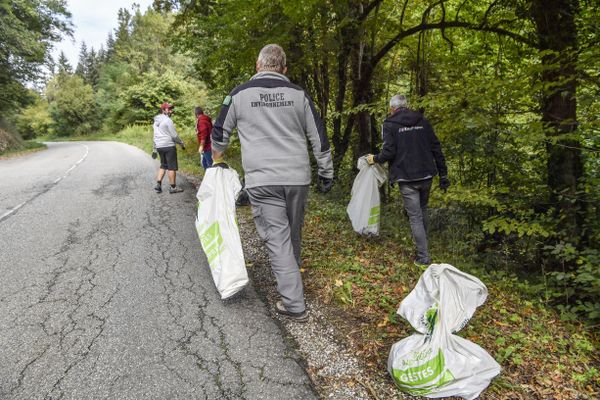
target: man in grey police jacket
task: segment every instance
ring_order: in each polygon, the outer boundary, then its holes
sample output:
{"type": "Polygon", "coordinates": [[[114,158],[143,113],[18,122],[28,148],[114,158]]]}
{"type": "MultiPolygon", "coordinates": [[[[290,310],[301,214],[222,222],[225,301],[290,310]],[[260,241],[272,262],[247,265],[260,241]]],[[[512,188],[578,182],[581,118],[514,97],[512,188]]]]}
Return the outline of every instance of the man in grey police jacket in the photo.
{"type": "Polygon", "coordinates": [[[277,312],[302,323],[308,319],[304,298],[302,280],[299,269],[300,263],[301,233],[307,196],[311,179],[311,170],[307,146],[309,141],[318,166],[318,189],[324,193],[330,190],[333,183],[333,166],[329,144],[324,126],[315,109],[311,100],[303,89],[291,83],[285,75],[287,71],[285,53],[279,45],[269,44],[261,50],[256,63],[256,74],[247,82],[238,86],[224,99],[220,113],[211,134],[214,165],[223,164],[223,153],[229,144],[231,132],[237,127],[241,148],[246,187],[251,201],[253,214],[258,233],[265,242],[281,298],[276,305],[277,312]]]}

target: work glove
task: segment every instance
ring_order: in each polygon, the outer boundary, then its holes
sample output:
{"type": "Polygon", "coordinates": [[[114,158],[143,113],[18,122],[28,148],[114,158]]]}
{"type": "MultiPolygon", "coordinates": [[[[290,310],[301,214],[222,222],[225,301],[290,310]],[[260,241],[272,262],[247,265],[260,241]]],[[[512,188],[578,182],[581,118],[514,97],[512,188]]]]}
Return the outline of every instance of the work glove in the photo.
{"type": "Polygon", "coordinates": [[[317,187],[318,191],[322,193],[326,193],[330,191],[333,185],[333,179],[331,178],[326,178],[319,175],[318,178],[317,187]]]}
{"type": "Polygon", "coordinates": [[[445,192],[447,191],[447,190],[450,186],[450,182],[447,176],[441,176],[439,182],[439,188],[445,192]]]}
{"type": "Polygon", "coordinates": [[[366,160],[369,165],[373,165],[375,162],[374,156],[373,154],[369,154],[366,156],[366,160]]]}
{"type": "Polygon", "coordinates": [[[156,151],[153,151],[151,155],[152,159],[157,159],[158,155],[156,151]]]}

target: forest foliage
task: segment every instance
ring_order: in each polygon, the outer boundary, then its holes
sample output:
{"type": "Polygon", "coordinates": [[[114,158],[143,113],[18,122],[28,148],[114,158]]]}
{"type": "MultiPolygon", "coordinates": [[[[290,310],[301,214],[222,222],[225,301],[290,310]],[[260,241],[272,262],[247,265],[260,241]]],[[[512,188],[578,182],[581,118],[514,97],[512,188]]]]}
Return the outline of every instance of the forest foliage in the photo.
{"type": "MultiPolygon", "coordinates": [[[[326,123],[334,154],[337,188],[331,200],[346,200],[354,175],[356,157],[379,149],[381,123],[387,112],[387,102],[393,93],[407,93],[412,106],[426,113],[443,144],[453,185],[446,195],[433,193],[432,216],[439,229],[434,233],[447,241],[447,253],[458,252],[491,270],[501,269],[528,280],[544,300],[559,307],[565,319],[600,320],[600,88],[599,10],[591,0],[431,0],[425,1],[349,0],[305,1],[269,0],[156,0],[150,9],[120,9],[116,28],[99,50],[82,46],[78,64],[72,68],[63,56],[55,62],[45,63],[51,71],[37,92],[25,89],[25,82],[39,75],[50,42],[71,31],[64,1],[20,1],[14,13],[2,13],[2,38],[8,37],[6,18],[22,21],[14,25],[28,32],[43,26],[38,35],[21,36],[28,44],[1,41],[5,64],[0,65],[2,90],[13,90],[12,100],[19,113],[7,113],[8,104],[0,104],[3,119],[11,121],[25,139],[43,135],[67,136],[119,131],[131,125],[148,125],[163,100],[175,103],[177,128],[193,130],[193,106],[202,105],[215,117],[220,101],[233,87],[252,77],[257,53],[266,43],[279,43],[287,52],[290,80],[306,88],[326,123]]],[[[387,186],[383,197],[392,205],[397,199],[397,191],[387,186]]]]}

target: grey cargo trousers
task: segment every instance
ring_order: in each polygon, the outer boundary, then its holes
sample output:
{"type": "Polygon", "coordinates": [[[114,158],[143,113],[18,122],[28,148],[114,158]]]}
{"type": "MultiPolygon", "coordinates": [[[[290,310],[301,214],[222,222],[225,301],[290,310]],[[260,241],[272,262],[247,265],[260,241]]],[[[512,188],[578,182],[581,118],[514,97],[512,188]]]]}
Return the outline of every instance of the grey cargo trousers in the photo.
{"type": "Polygon", "coordinates": [[[301,232],[304,220],[304,213],[309,187],[308,186],[261,186],[247,189],[252,207],[253,216],[258,233],[261,238],[265,243],[270,257],[271,267],[277,282],[277,289],[282,298],[283,303],[287,311],[294,312],[303,312],[305,308],[303,285],[299,267],[301,263],[301,232]]]}

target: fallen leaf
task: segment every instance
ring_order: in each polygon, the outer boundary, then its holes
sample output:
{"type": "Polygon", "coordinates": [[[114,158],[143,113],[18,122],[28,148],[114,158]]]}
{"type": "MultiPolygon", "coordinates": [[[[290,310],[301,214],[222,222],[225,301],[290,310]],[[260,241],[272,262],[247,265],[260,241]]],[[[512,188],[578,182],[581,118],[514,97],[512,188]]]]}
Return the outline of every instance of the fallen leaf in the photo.
{"type": "Polygon", "coordinates": [[[387,315],[386,315],[383,320],[379,323],[377,325],[378,329],[379,328],[385,327],[389,323],[389,319],[387,315]]]}

